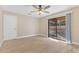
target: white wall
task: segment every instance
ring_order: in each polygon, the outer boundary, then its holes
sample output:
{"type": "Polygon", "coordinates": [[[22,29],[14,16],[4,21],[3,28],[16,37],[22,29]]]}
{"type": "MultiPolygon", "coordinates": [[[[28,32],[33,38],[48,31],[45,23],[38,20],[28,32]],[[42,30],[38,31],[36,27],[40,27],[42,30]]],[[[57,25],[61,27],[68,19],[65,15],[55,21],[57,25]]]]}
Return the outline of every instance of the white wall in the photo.
{"type": "Polygon", "coordinates": [[[48,19],[44,18],[45,19],[40,19],[40,34],[44,36],[48,37],[48,19]]]}
{"type": "Polygon", "coordinates": [[[37,18],[33,18],[33,17],[19,14],[16,14],[11,12],[3,11],[2,13],[3,15],[7,14],[16,16],[17,18],[17,37],[26,36],[39,34],[39,20],[37,18]]]}
{"type": "Polygon", "coordinates": [[[39,34],[39,28],[38,30],[39,26],[38,20],[39,21],[38,19],[27,16],[20,15],[19,17],[18,15],[18,36],[23,36],[34,35],[39,34]]]}
{"type": "Polygon", "coordinates": [[[35,18],[28,16],[14,13],[5,11],[1,10],[3,11],[0,11],[0,44],[4,41],[3,37],[4,39],[3,34],[3,17],[2,19],[3,15],[7,14],[16,16],[17,18],[17,33],[18,31],[17,35],[19,35],[16,37],[26,36],[39,34],[39,20],[36,18],[35,18]]]}
{"type": "Polygon", "coordinates": [[[3,29],[2,24],[2,12],[0,10],[0,46],[2,44],[3,40],[3,34],[2,31],[3,33],[2,27],[3,29]]]}
{"type": "Polygon", "coordinates": [[[72,14],[72,41],[79,44],[79,7],[75,8],[74,7],[72,14]]]}

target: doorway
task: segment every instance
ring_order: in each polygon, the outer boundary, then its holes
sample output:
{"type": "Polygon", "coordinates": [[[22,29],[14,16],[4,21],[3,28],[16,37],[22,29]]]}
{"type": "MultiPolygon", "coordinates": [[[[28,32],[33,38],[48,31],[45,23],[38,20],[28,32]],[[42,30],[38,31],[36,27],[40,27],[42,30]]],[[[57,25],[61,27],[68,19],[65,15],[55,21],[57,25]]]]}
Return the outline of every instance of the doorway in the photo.
{"type": "Polygon", "coordinates": [[[66,19],[65,18],[67,17],[64,16],[59,17],[53,18],[48,20],[48,36],[55,39],[60,40],[61,40],[65,41],[66,37],[66,19]]]}
{"type": "Polygon", "coordinates": [[[4,31],[3,37],[4,35],[4,40],[11,39],[15,38],[17,35],[17,25],[16,27],[17,23],[17,17],[13,15],[10,15],[7,14],[3,15],[3,31],[4,29],[3,33],[4,31]]]}

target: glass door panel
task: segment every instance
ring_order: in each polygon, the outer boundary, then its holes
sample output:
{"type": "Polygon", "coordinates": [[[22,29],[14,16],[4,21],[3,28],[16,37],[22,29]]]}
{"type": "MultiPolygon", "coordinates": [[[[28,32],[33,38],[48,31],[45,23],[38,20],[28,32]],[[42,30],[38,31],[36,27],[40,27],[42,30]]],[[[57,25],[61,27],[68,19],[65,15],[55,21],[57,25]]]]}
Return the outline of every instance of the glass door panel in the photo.
{"type": "Polygon", "coordinates": [[[48,20],[48,36],[53,38],[61,40],[62,39],[63,41],[66,35],[66,31],[65,20],[65,16],[61,16],[63,17],[59,17],[48,20]]]}
{"type": "Polygon", "coordinates": [[[48,25],[49,29],[48,27],[49,33],[49,35],[48,36],[53,38],[57,38],[57,22],[56,18],[50,20],[48,21],[48,25]]]}

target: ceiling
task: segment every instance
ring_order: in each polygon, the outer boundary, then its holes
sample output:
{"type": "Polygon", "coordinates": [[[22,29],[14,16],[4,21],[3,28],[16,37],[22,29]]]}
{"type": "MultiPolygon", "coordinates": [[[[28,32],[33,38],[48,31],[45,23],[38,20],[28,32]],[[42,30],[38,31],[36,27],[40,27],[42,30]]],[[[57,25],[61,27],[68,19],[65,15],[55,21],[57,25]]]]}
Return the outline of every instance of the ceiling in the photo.
{"type": "Polygon", "coordinates": [[[50,5],[50,8],[46,10],[50,12],[51,13],[46,14],[48,13],[41,14],[41,16],[36,13],[33,13],[29,14],[31,10],[32,11],[36,9],[31,6],[33,5],[1,5],[0,7],[2,10],[11,11],[9,12],[19,13],[25,15],[36,17],[42,17],[53,14],[59,12],[64,11],[62,10],[66,10],[70,8],[74,7],[76,6],[70,5],[50,5]]]}

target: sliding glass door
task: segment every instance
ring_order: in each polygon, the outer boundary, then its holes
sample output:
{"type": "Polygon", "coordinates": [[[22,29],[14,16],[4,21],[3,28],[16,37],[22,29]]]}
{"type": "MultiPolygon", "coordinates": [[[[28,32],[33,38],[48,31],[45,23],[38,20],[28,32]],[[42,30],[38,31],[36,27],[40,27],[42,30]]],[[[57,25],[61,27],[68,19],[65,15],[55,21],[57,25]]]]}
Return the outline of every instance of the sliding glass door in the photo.
{"type": "Polygon", "coordinates": [[[48,35],[48,36],[56,39],[57,37],[57,21],[55,17],[54,19],[50,19],[48,22],[48,32],[49,30],[48,35]]]}
{"type": "Polygon", "coordinates": [[[59,17],[51,19],[48,20],[48,36],[52,38],[60,40],[64,40],[66,36],[66,29],[65,16],[61,16],[63,17],[59,17]]]}

